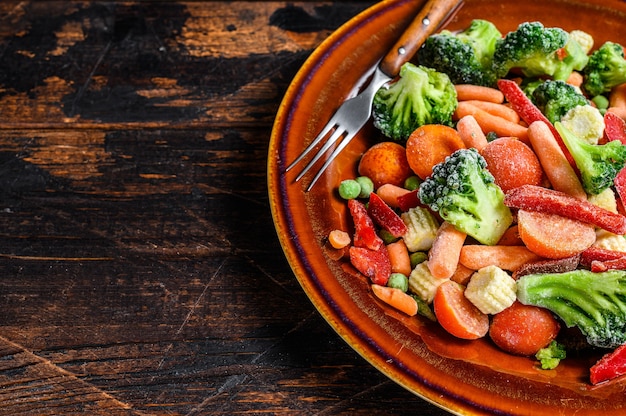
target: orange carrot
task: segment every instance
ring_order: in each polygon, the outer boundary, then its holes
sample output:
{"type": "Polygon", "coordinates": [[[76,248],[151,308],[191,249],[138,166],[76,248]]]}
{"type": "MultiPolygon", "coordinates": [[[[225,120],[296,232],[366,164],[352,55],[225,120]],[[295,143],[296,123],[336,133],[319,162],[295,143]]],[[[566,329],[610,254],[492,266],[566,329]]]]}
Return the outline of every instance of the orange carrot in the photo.
{"type": "Polygon", "coordinates": [[[458,101],[475,100],[487,101],[497,103],[504,103],[504,96],[502,92],[497,89],[488,87],[468,84],[460,84],[455,86],[458,101]]]}
{"type": "Polygon", "coordinates": [[[340,249],[345,247],[349,245],[351,241],[350,235],[347,232],[337,229],[330,232],[329,235],[328,240],[332,247],[336,249],[340,249]]]}
{"type": "Polygon", "coordinates": [[[399,289],[385,286],[381,286],[376,284],[372,284],[371,287],[374,294],[377,298],[398,310],[410,316],[415,316],[418,311],[418,306],[416,301],[409,295],[399,289]]]}
{"type": "Polygon", "coordinates": [[[468,115],[461,118],[457,123],[456,127],[462,140],[467,148],[474,148],[479,151],[487,145],[488,143],[487,139],[480,126],[472,115],[468,115]]]}
{"type": "Polygon", "coordinates": [[[457,267],[461,250],[466,238],[466,234],[458,230],[451,224],[444,220],[438,230],[432,246],[429,252],[428,267],[432,275],[437,278],[444,279],[450,278],[454,273],[457,267]]]}
{"type": "Polygon", "coordinates": [[[398,208],[398,197],[399,197],[411,192],[411,191],[396,185],[392,184],[384,184],[376,190],[376,194],[386,203],[393,208],[398,208]]]}
{"type": "Polygon", "coordinates": [[[612,88],[609,94],[609,107],[617,107],[626,108],[626,83],[624,83],[619,85],[612,88]]]}
{"type": "Polygon", "coordinates": [[[577,175],[564,154],[547,124],[541,121],[536,121],[529,126],[528,135],[532,146],[542,166],[544,172],[548,178],[554,189],[561,191],[582,200],[586,200],[587,196],[577,175]]]}
{"type": "Polygon", "coordinates": [[[532,252],[524,246],[509,246],[497,245],[493,246],[479,245],[464,245],[461,251],[459,260],[461,264],[473,270],[478,270],[487,266],[494,265],[504,270],[514,271],[522,265],[531,261],[536,261],[542,258],[540,256],[532,252]]]}
{"type": "Polygon", "coordinates": [[[433,300],[433,310],[439,323],[446,331],[455,336],[462,339],[477,339],[483,337],[488,333],[489,325],[489,316],[483,313],[466,298],[464,294],[464,286],[450,280],[446,280],[438,287],[433,300]]]}
{"type": "Polygon", "coordinates": [[[520,121],[520,117],[517,112],[510,107],[504,104],[487,101],[475,100],[467,100],[464,102],[473,105],[495,116],[498,116],[504,119],[514,123],[519,124],[520,121]]]}
{"type": "Polygon", "coordinates": [[[455,113],[456,117],[461,118],[468,115],[473,115],[484,133],[495,132],[498,137],[509,136],[516,137],[523,142],[528,143],[528,129],[525,127],[489,113],[475,106],[468,102],[462,101],[464,102],[459,102],[455,113]]]}
{"type": "Polygon", "coordinates": [[[553,214],[518,210],[518,224],[520,237],[528,249],[545,258],[557,259],[570,257],[583,251],[591,246],[596,240],[595,227],[592,225],[553,214]]]}
{"type": "Polygon", "coordinates": [[[388,251],[389,257],[391,264],[391,271],[394,273],[401,273],[408,277],[412,270],[411,265],[410,256],[404,240],[400,239],[386,246],[388,251]]]}
{"type": "Polygon", "coordinates": [[[445,160],[445,158],[455,151],[466,147],[461,139],[458,132],[454,129],[444,125],[431,124],[419,127],[411,134],[406,144],[406,154],[409,165],[415,174],[423,180],[432,173],[433,166],[445,160]]]}
{"type": "Polygon", "coordinates": [[[475,271],[459,263],[454,273],[451,277],[450,280],[454,281],[464,286],[466,286],[475,271]]]}
{"type": "Polygon", "coordinates": [[[507,229],[503,235],[498,242],[498,245],[511,246],[519,246],[524,245],[519,235],[518,225],[516,224],[507,229]]]}
{"type": "Polygon", "coordinates": [[[573,86],[579,87],[582,85],[583,81],[583,77],[581,73],[576,71],[573,71],[565,82],[573,86]]]}

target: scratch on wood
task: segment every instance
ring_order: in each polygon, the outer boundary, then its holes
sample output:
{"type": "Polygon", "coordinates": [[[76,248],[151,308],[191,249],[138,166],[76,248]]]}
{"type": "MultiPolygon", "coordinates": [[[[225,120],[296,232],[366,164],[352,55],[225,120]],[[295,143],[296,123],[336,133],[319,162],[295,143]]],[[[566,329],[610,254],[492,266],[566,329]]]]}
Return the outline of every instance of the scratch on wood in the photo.
{"type": "Polygon", "coordinates": [[[108,53],[112,45],[112,41],[109,41],[98,57],[97,60],[87,78],[83,84],[78,91],[73,101],[69,112],[68,113],[69,117],[73,117],[75,115],[78,102],[79,102],[87,89],[96,71],[102,62],[104,58],[108,53]]]}
{"type": "Polygon", "coordinates": [[[0,258],[15,259],[31,261],[70,261],[74,262],[87,261],[111,261],[115,259],[111,257],[58,257],[54,256],[50,257],[44,256],[25,256],[12,254],[8,254],[0,253],[0,258]]]}
{"type": "MultiPolygon", "coordinates": [[[[18,344],[0,335],[0,344],[4,344],[3,371],[10,368],[6,365],[11,362],[16,366],[28,368],[29,369],[21,383],[19,378],[12,375],[9,380],[0,372],[0,383],[3,392],[13,389],[21,389],[20,396],[25,399],[28,392],[23,390],[30,387],[33,400],[46,402],[48,406],[54,406],[53,399],[66,406],[70,396],[75,400],[84,402],[92,401],[98,404],[98,406],[109,411],[122,410],[131,410],[132,406],[117,399],[110,394],[82,380],[72,373],[60,367],[51,361],[37,355],[18,344]],[[67,395],[67,392],[80,392],[84,394],[77,394],[67,395]],[[48,388],[42,388],[41,383],[49,384],[48,388]],[[34,381],[39,378],[39,387],[34,381]]],[[[3,408],[9,410],[10,404],[5,401],[3,408]]]]}

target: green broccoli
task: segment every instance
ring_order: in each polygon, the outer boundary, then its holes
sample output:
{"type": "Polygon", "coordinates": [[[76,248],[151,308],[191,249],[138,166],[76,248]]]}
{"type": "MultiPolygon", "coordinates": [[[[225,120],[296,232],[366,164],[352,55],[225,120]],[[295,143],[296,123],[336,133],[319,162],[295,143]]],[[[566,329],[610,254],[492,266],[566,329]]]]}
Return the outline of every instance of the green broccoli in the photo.
{"type": "Polygon", "coordinates": [[[624,49],[622,45],[610,41],[605,43],[598,49],[590,55],[589,60],[583,71],[583,81],[582,88],[592,97],[610,91],[612,87],[626,82],[626,61],[624,53],[624,49]]]}
{"type": "Polygon", "coordinates": [[[470,26],[461,32],[455,33],[445,30],[437,34],[428,37],[419,51],[417,57],[419,64],[447,74],[454,84],[472,84],[486,86],[493,86],[497,80],[492,70],[492,62],[496,41],[503,36],[493,23],[485,20],[476,19],[471,22],[470,26]]]}
{"type": "Polygon", "coordinates": [[[613,270],[597,273],[582,269],[561,273],[533,274],[520,277],[517,282],[517,297],[520,302],[527,305],[533,305],[545,308],[553,312],[569,327],[577,326],[586,337],[589,344],[596,347],[614,348],[626,342],[626,270],[613,270]]]}
{"type": "Polygon", "coordinates": [[[406,62],[401,68],[399,78],[394,82],[379,89],[374,97],[372,112],[374,124],[385,136],[399,143],[404,144],[412,132],[421,125],[428,124],[437,124],[452,125],[452,116],[458,103],[455,89],[448,76],[432,69],[406,62]]]}
{"type": "Polygon", "coordinates": [[[524,22],[515,30],[510,32],[496,43],[493,60],[493,65],[496,76],[503,77],[513,68],[518,68],[526,77],[549,76],[557,80],[566,80],[573,70],[582,70],[587,63],[588,56],[583,48],[576,39],[561,28],[547,28],[538,22],[524,22]]]}
{"type": "Polygon", "coordinates": [[[581,180],[584,189],[588,194],[597,195],[612,185],[616,176],[626,163],[626,146],[617,140],[611,141],[603,145],[591,144],[573,134],[573,133],[560,122],[556,122],[555,127],[575,162],[577,167],[580,172],[581,180]]]}
{"type": "Polygon", "coordinates": [[[568,111],[577,106],[587,105],[588,101],[584,95],[578,91],[575,87],[560,80],[546,80],[534,88],[532,92],[531,99],[533,102],[552,123],[560,120],[568,111]]]}
{"type": "Polygon", "coordinates": [[[496,244],[513,220],[510,210],[503,202],[504,194],[500,187],[495,184],[493,177],[486,167],[486,162],[476,149],[459,149],[446,158],[445,161],[434,166],[432,174],[421,184],[418,193],[421,202],[428,205],[440,214],[442,218],[452,224],[459,230],[471,236],[483,244],[492,245],[496,244]]]}
{"type": "Polygon", "coordinates": [[[564,346],[553,340],[549,345],[541,349],[535,354],[535,358],[540,361],[541,368],[545,370],[553,369],[557,367],[561,360],[566,358],[566,351],[564,346]]]}

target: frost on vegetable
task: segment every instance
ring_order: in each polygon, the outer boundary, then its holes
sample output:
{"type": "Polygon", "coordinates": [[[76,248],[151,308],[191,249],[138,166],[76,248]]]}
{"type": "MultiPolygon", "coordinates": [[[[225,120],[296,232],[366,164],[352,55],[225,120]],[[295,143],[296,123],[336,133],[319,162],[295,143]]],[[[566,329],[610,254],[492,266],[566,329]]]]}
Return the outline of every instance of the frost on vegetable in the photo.
{"type": "Polygon", "coordinates": [[[516,298],[516,281],[508,274],[503,270],[495,266],[487,266],[479,270],[472,275],[464,293],[467,298],[482,312],[486,314],[494,314],[498,313],[512,305],[516,298]]]}
{"type": "Polygon", "coordinates": [[[431,209],[438,212],[442,218],[452,224],[459,230],[474,238],[483,244],[495,245],[514,220],[510,211],[504,203],[504,194],[500,187],[495,184],[494,178],[487,169],[485,159],[474,149],[459,149],[433,168],[433,173],[422,184],[419,189],[419,197],[422,203],[429,205],[431,209]]]}
{"type": "Polygon", "coordinates": [[[401,214],[401,218],[408,228],[403,238],[409,252],[427,251],[431,248],[439,226],[438,222],[431,212],[425,208],[419,207],[415,207],[406,212],[401,214]]]}

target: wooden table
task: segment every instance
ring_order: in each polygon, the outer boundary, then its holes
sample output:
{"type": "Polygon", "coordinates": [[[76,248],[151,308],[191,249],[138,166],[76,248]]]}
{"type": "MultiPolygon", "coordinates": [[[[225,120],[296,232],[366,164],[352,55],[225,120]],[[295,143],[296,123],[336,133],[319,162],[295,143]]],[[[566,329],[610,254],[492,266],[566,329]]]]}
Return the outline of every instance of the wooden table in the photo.
{"type": "Polygon", "coordinates": [[[344,22],[374,2],[370,1],[285,3],[281,2],[100,2],[4,0],[0,5],[0,415],[165,415],[302,414],[307,415],[440,414],[444,412],[399,387],[368,364],[337,336],[309,302],[284,259],[271,219],[266,188],[266,156],[273,118],[289,82],[315,46],[344,22]]]}

